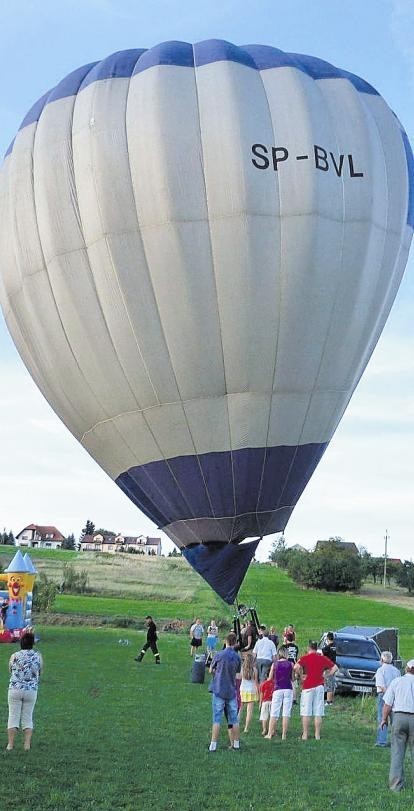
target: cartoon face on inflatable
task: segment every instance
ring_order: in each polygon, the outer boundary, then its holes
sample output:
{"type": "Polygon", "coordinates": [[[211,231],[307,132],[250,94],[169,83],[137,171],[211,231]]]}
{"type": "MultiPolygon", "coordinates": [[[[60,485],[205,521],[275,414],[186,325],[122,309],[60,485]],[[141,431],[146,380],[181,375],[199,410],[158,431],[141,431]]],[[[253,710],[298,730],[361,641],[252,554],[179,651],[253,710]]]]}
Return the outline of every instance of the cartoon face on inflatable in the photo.
{"type": "Polygon", "coordinates": [[[23,597],[25,590],[24,583],[25,579],[24,575],[16,574],[12,574],[8,580],[8,585],[9,593],[10,597],[16,600],[23,597]]]}
{"type": "Polygon", "coordinates": [[[227,602],[233,601],[254,552],[261,537],[284,529],[299,498],[332,437],[382,331],[404,271],[414,224],[413,159],[407,136],[392,110],[369,83],[320,59],[260,45],[237,46],[217,39],[199,43],[167,42],[152,48],[123,51],[74,71],[35,104],[25,118],[5,158],[0,177],[0,299],[10,332],[26,365],[43,394],[73,434],[139,509],[169,535],[194,567],[227,602]]]}

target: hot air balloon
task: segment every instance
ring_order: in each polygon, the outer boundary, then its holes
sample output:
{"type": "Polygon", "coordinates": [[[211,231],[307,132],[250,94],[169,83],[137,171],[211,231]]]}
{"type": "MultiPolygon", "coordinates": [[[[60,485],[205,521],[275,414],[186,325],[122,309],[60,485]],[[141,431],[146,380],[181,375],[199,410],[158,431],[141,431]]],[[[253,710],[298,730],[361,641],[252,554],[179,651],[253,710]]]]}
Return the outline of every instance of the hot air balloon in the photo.
{"type": "Polygon", "coordinates": [[[35,104],[25,118],[5,158],[0,179],[1,303],[11,335],[36,384],[68,428],[130,499],[176,543],[190,563],[227,602],[233,602],[260,538],[284,529],[296,503],[325,450],[380,336],[404,271],[414,224],[413,158],[405,131],[378,92],[361,78],[321,60],[260,45],[239,46],[212,39],[201,43],[166,42],[149,49],[123,51],[74,71],[35,104]]]}

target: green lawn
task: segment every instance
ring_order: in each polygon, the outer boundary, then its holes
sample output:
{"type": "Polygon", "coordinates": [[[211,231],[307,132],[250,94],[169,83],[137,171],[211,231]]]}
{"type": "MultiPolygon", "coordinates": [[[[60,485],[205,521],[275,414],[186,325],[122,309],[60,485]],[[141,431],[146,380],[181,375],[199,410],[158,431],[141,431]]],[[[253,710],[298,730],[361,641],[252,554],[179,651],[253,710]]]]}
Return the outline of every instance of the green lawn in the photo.
{"type": "Polygon", "coordinates": [[[178,601],[140,600],[127,597],[123,598],[100,597],[81,595],[62,594],[57,596],[53,608],[54,612],[65,614],[77,614],[102,617],[118,617],[135,618],[141,621],[149,612],[158,618],[167,619],[173,618],[190,620],[194,618],[194,602],[184,603],[178,601]]]}
{"type": "MultiPolygon", "coordinates": [[[[400,643],[402,656],[407,659],[414,654],[414,616],[411,610],[352,595],[310,591],[303,590],[291,582],[284,572],[275,567],[263,565],[251,565],[240,593],[240,601],[249,605],[256,602],[260,619],[281,629],[290,621],[296,625],[300,644],[305,645],[310,637],[319,639],[321,632],[350,624],[394,626],[400,628],[400,643]]],[[[57,595],[54,609],[57,613],[89,615],[97,617],[128,617],[140,621],[148,613],[161,620],[176,619],[191,621],[197,613],[206,623],[213,616],[224,624],[232,621],[233,611],[200,580],[200,584],[195,596],[189,601],[153,598],[143,599],[133,599],[129,597],[95,597],[84,595],[57,595]]]]}
{"type": "MultiPolygon", "coordinates": [[[[16,751],[2,754],[9,785],[12,776],[13,806],[21,811],[114,811],[153,811],[195,811],[207,805],[213,811],[271,811],[280,807],[297,811],[327,808],[357,811],[368,809],[401,809],[411,805],[411,790],[401,797],[389,794],[387,786],[389,751],[375,749],[375,700],[359,696],[339,698],[324,722],[322,742],[300,742],[298,710],[294,711],[288,742],[261,740],[257,715],[251,733],[243,739],[241,753],[227,751],[224,727],[219,749],[214,755],[207,752],[210,730],[210,696],[205,685],[192,685],[189,680],[190,663],[188,638],[162,633],[159,644],[163,663],[157,668],[150,652],[139,666],[133,660],[144,639],[144,633],[129,629],[41,626],[39,647],[45,659],[45,673],[39,696],[33,750],[23,754],[20,739],[16,751]],[[118,644],[119,638],[128,638],[131,643],[127,648],[118,644]]],[[[355,623],[399,627],[402,657],[414,657],[413,611],[356,596],[302,591],[274,566],[252,565],[239,598],[248,605],[256,602],[260,619],[281,629],[288,621],[296,624],[301,651],[310,637],[319,637],[321,631],[355,623]]],[[[147,583],[166,579],[166,592],[163,597],[105,597],[58,595],[55,611],[101,617],[125,616],[140,620],[149,612],[158,620],[170,618],[190,620],[197,614],[206,622],[214,615],[230,625],[233,612],[189,571],[192,598],[187,600],[185,563],[175,569],[166,560],[136,570],[147,583]],[[182,599],[172,599],[175,575],[184,586],[179,589],[182,599]]],[[[0,645],[1,724],[5,730],[7,718],[7,660],[15,646],[0,645]]]]}
{"type": "MultiPolygon", "coordinates": [[[[38,560],[48,560],[64,562],[68,561],[72,561],[78,557],[79,553],[73,550],[67,550],[59,549],[55,550],[49,549],[42,549],[36,548],[34,549],[21,547],[20,550],[22,554],[28,553],[33,561],[38,560]]],[[[0,545],[0,564],[7,566],[15,554],[18,550],[18,546],[0,545]]]]}
{"type": "MultiPolygon", "coordinates": [[[[165,810],[192,811],[204,807],[237,811],[262,811],[280,808],[303,810],[329,808],[348,810],[409,808],[412,792],[397,798],[387,790],[389,751],[374,749],[374,703],[372,699],[340,698],[324,722],[322,742],[299,742],[299,718],[296,710],[287,742],[261,740],[257,715],[250,734],[243,739],[241,752],[227,751],[224,727],[219,749],[214,755],[207,752],[210,728],[210,697],[206,686],[189,683],[190,658],[186,639],[165,634],[160,636],[161,667],[155,665],[150,651],[139,666],[132,660],[144,637],[142,633],[124,631],[121,636],[130,638],[130,647],[119,646],[120,631],[44,627],[38,648],[44,656],[45,672],[39,695],[32,752],[22,752],[20,737],[13,753],[2,753],[4,768],[4,796],[11,795],[13,807],[22,811],[115,811],[165,810]]],[[[6,728],[7,661],[13,646],[0,645],[1,724],[6,728]]]]}

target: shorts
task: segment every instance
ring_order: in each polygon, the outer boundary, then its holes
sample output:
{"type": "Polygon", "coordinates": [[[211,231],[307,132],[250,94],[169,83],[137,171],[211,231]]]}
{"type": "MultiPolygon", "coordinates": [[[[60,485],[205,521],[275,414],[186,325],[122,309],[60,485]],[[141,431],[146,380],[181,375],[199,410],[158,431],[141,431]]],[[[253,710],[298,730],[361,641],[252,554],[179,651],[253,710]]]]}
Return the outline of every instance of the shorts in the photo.
{"type": "Polygon", "coordinates": [[[218,641],[218,637],[216,636],[208,636],[207,639],[206,644],[208,649],[213,650],[215,649],[218,641]]]}
{"type": "Polygon", "coordinates": [[[241,697],[241,702],[244,703],[254,702],[258,702],[258,696],[257,692],[249,691],[241,691],[240,695],[241,697]]]}
{"type": "Polygon", "coordinates": [[[259,720],[262,721],[266,721],[269,719],[270,715],[271,706],[272,702],[270,701],[263,701],[261,707],[260,712],[260,716],[259,720]]]}
{"type": "Polygon", "coordinates": [[[335,674],[331,675],[329,675],[325,677],[325,690],[328,692],[332,692],[332,694],[335,690],[335,686],[336,682],[335,678],[335,674]]]}
{"type": "Polygon", "coordinates": [[[191,641],[191,646],[194,647],[201,647],[202,645],[202,639],[197,639],[193,637],[191,641]]]}
{"type": "Polygon", "coordinates": [[[302,690],[300,704],[300,715],[309,717],[311,716],[324,717],[324,685],[318,685],[320,686],[302,690]]]}
{"type": "Polygon", "coordinates": [[[33,712],[37,697],[37,690],[26,690],[9,688],[8,695],[9,716],[8,719],[8,729],[13,728],[33,729],[33,712]]]}
{"type": "Polygon", "coordinates": [[[281,713],[284,718],[290,718],[293,704],[293,689],[278,689],[273,692],[271,707],[271,718],[279,718],[281,713]]]}
{"type": "Polygon", "coordinates": [[[220,724],[225,707],[226,711],[227,722],[229,726],[238,725],[238,714],[236,697],[232,699],[223,699],[213,693],[212,698],[212,710],[213,724],[220,724]]]}

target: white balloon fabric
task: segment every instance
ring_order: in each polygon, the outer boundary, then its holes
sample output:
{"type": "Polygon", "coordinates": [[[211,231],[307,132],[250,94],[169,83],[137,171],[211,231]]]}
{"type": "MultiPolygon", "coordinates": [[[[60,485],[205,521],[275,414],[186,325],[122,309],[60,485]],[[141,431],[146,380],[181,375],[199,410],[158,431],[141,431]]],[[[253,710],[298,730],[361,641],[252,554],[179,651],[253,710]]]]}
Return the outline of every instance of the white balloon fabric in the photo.
{"type": "Polygon", "coordinates": [[[414,224],[413,159],[406,133],[381,96],[364,80],[318,59],[259,45],[239,46],[212,39],[201,43],[167,42],[150,49],[123,51],[73,72],[29,111],[5,159],[0,178],[1,303],[10,332],[26,365],[43,394],[73,434],[136,505],[181,547],[191,563],[229,603],[234,599],[258,541],[240,545],[240,541],[283,530],[298,499],[331,438],[381,333],[404,271],[414,224]]]}

